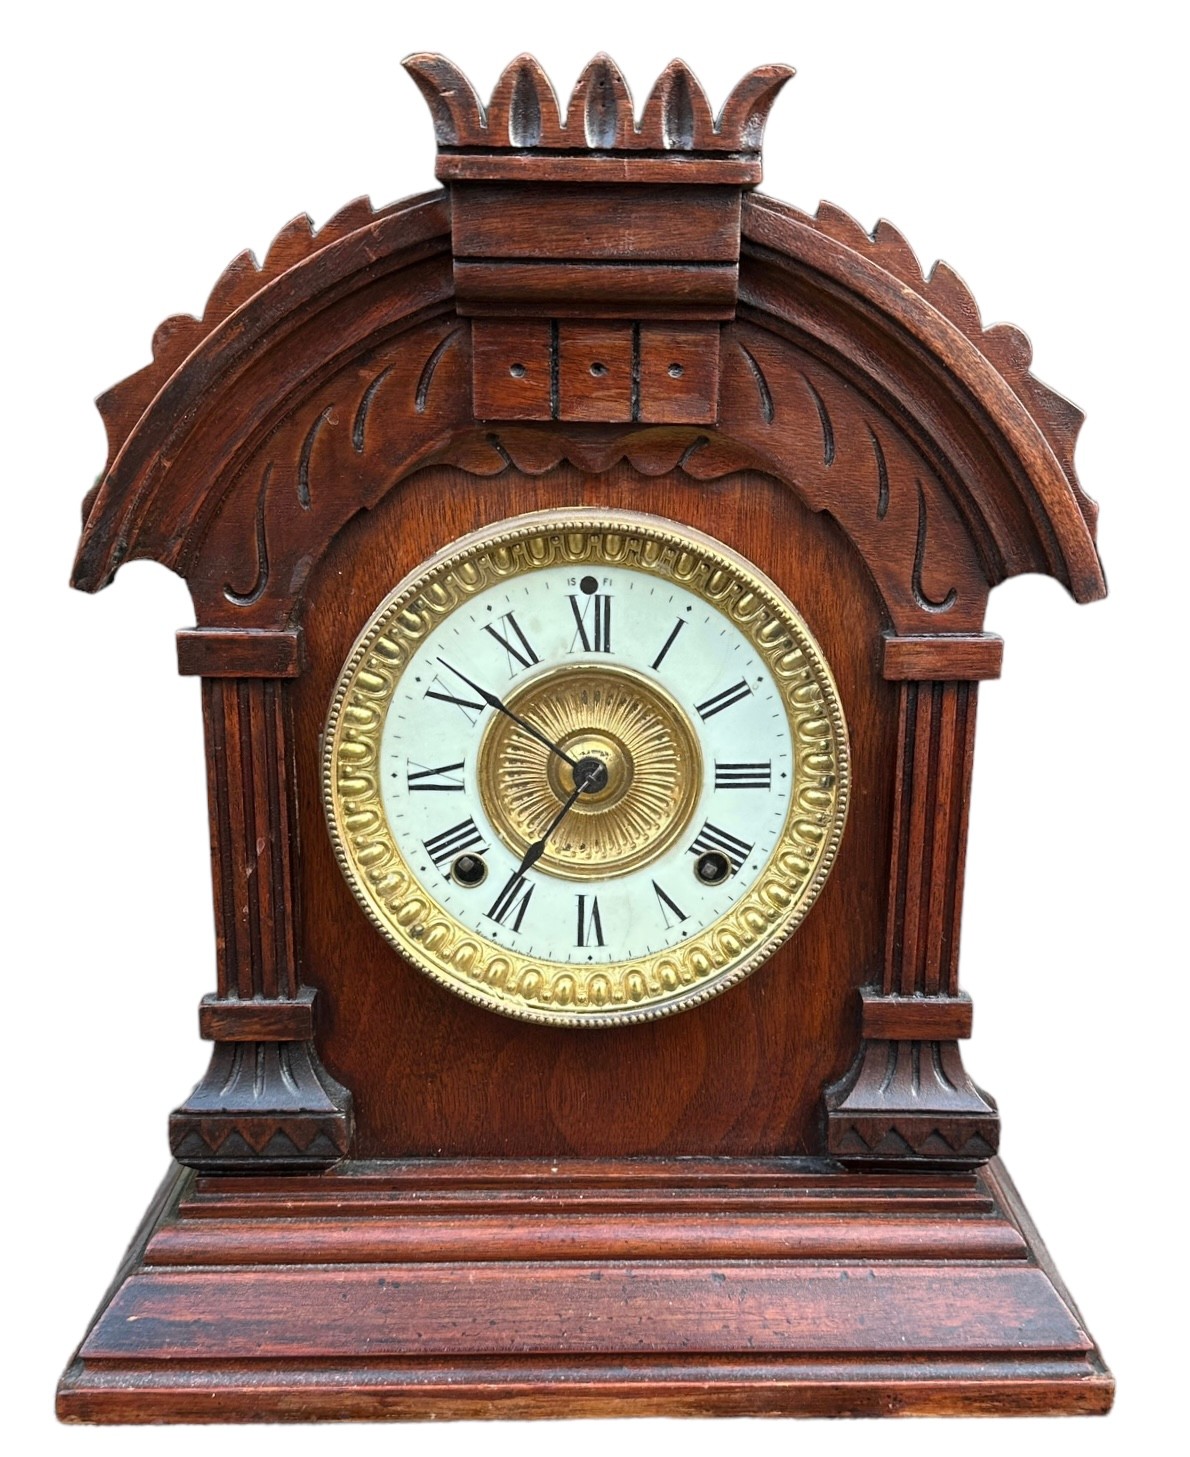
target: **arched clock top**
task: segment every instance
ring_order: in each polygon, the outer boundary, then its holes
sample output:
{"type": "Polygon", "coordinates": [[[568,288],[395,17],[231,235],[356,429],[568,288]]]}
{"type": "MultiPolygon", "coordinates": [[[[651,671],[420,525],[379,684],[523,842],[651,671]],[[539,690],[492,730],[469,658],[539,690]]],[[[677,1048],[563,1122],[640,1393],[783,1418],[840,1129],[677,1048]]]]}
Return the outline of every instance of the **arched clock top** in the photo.
{"type": "Polygon", "coordinates": [[[276,627],[290,618],[310,564],[341,524],[422,465],[445,460],[485,475],[516,465],[534,472],[563,458],[594,472],[624,456],[649,473],[679,468],[698,480],[753,466],[773,473],[842,524],[879,581],[894,626],[901,632],[979,630],[987,587],[1020,571],[1046,571],[1084,601],[1103,595],[1091,504],[1078,489],[1071,456],[1080,414],[1029,376],[1024,336],[1003,327],[981,333],[968,293],[944,265],[913,287],[910,252],[884,224],[872,238],[827,207],[813,220],[754,196],[744,206],[738,320],[722,325],[715,425],[478,421],[472,409],[472,323],[455,312],[450,264],[449,195],[438,194],[376,214],[356,203],[314,234],[305,220],[284,230],[260,269],[245,255],[235,261],[214,290],[203,319],[170,320],[157,332],[154,363],[100,398],[111,447],[108,465],[88,504],[73,584],[97,591],[127,559],[156,558],[188,579],[204,622],[276,627]]]}
{"type": "Polygon", "coordinates": [[[307,574],[344,523],[423,465],[448,462],[484,475],[515,467],[535,473],[563,460],[595,473],[624,457],[649,474],[678,469],[697,481],[757,467],[788,483],[811,508],[834,515],[877,580],[893,630],[904,635],[979,631],[988,588],[1017,572],[1047,572],[1084,602],[1105,592],[1094,540],[1095,508],[1079,488],[1072,459],[1081,413],[1029,374],[1029,341],[1010,325],[984,329],[970,292],[944,263],[925,277],[906,241],[883,221],[871,235],[829,203],[811,217],[744,189],[759,179],[762,126],[790,68],[760,67],[740,82],[716,119],[695,79],[679,61],[662,73],[636,124],[627,87],[609,57],[597,57],[582,74],[564,115],[538,63],[522,55],[505,70],[486,109],[446,58],[416,55],[406,65],[432,106],[444,191],[378,211],[354,201],[315,233],[305,216],[285,227],[260,267],[244,253],[219,278],[202,319],[171,318],[156,333],[153,363],[100,398],[110,457],[87,507],[73,583],[95,591],[129,558],[156,558],[189,580],[202,626],[281,627],[295,618],[307,574]]]}

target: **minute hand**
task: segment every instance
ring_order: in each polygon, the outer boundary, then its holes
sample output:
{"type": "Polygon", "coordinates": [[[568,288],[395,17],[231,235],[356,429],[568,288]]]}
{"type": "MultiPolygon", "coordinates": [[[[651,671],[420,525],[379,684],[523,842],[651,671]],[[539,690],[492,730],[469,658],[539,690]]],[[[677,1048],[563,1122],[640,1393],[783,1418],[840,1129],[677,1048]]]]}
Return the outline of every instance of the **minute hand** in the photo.
{"type": "Polygon", "coordinates": [[[543,745],[573,768],[577,766],[579,762],[554,743],[532,724],[508,708],[501,699],[480,686],[440,656],[438,662],[458,677],[480,696],[485,703],[503,714],[519,725],[524,731],[543,745]]]}

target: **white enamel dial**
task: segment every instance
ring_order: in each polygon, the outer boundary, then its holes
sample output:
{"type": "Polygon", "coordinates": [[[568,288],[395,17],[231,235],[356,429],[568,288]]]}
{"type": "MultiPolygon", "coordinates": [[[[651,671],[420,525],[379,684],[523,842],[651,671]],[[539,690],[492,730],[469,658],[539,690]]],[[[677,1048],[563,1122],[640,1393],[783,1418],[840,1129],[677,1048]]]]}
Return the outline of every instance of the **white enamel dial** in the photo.
{"type": "MultiPolygon", "coordinates": [[[[792,766],[790,728],[778,686],[747,638],[730,620],[689,591],[630,567],[600,568],[598,573],[554,566],[487,588],[443,620],[415,652],[388,709],[381,742],[382,801],[397,844],[424,890],[472,931],[525,956],[560,962],[612,962],[648,956],[698,934],[725,913],[770,857],[789,812],[792,766]],[[485,733],[502,715],[476,692],[477,687],[509,704],[521,702],[539,679],[546,693],[566,691],[573,669],[621,671],[625,688],[655,686],[686,719],[699,752],[671,765],[676,776],[694,779],[694,792],[676,837],[642,862],[609,875],[596,860],[576,862],[569,876],[560,861],[584,833],[588,802],[580,797],[551,837],[549,862],[519,871],[529,841],[510,835],[500,781],[480,762],[485,733]],[[470,887],[451,872],[460,856],[482,858],[487,877],[470,887]]],[[[515,723],[508,736],[512,745],[546,762],[551,754],[515,723]]],[[[558,717],[541,702],[526,708],[526,721],[551,734],[558,717]]],[[[542,798],[538,829],[543,833],[566,800],[542,798]]],[[[566,795],[575,787],[575,768],[555,755],[566,795]]],[[[634,771],[621,757],[611,775],[634,771]]]]}

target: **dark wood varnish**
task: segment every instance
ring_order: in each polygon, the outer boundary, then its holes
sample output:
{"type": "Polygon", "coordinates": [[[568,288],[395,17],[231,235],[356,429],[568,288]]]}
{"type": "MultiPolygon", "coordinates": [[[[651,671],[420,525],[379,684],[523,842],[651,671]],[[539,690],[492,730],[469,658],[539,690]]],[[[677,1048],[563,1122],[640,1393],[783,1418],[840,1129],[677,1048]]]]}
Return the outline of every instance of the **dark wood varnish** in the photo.
{"type": "Polygon", "coordinates": [[[535,478],[511,471],[486,481],[441,467],[414,478],[344,530],[311,583],[303,623],[312,668],[294,686],[303,845],[300,869],[305,978],[317,987],[318,1048],[329,1071],[355,1093],[356,1156],[746,1155],[820,1152],[821,1089],[845,1071],[857,1049],[856,987],[868,979],[882,958],[883,906],[868,891],[885,877],[893,798],[899,689],[880,674],[881,606],[859,561],[829,517],[808,513],[786,487],[752,472],[705,484],[674,474],[650,478],[622,465],[594,478],[564,467],[535,478]],[[522,511],[582,505],[645,511],[694,526],[730,543],[776,581],[798,606],[833,668],[849,725],[856,792],[837,864],[811,916],[765,966],[731,991],[699,1008],[643,1026],[582,1031],[534,1026],[470,1005],[408,966],[361,915],[333,859],[323,820],[319,781],[319,739],[339,669],[367,617],[403,576],[445,540],[522,511]]]}
{"type": "Polygon", "coordinates": [[[586,67],[564,114],[531,56],[510,63],[485,111],[463,74],[440,56],[405,63],[431,105],[443,191],[383,209],[354,201],[317,231],[302,217],[284,228],[261,265],[244,253],[219,278],[202,316],[163,323],[149,365],[100,399],[110,457],[87,501],[73,583],[95,592],[130,558],[159,560],[186,578],[197,620],[178,634],[179,669],[203,680],[217,958],[199,1029],[213,1042],[210,1070],[169,1121],[175,1164],[58,1392],[64,1420],[117,1422],[570,1415],[1104,1412],[1114,1384],[996,1158],[1000,1115],[962,1067],[973,1011],[957,976],[977,685],[1000,672],[1003,644],[982,629],[989,590],[1017,572],[1048,572],[1082,602],[1104,595],[1092,504],[1073,469],[1080,412],[1030,375],[1028,341],[1010,325],[984,327],[969,291],[944,263],[925,276],[903,237],[883,221],[871,234],[829,203],[811,217],[757,194],[762,126],[790,68],[761,66],[738,85],[718,115],[681,61],[666,67],[639,114],[609,57],[586,67]],[[578,506],[649,512],[704,531],[750,559],[795,602],[832,665],[850,730],[854,790],[837,866],[802,928],[749,979],[703,1006],[650,1024],[594,1032],[533,1026],[478,1009],[413,970],[365,921],[334,862],[320,799],[320,738],[336,677],[362,625],[397,581],[459,535],[529,510],[578,506]]]}
{"type": "Polygon", "coordinates": [[[862,1175],[824,1172],[795,1160],[489,1161],[469,1159],[356,1165],[316,1178],[200,1178],[181,1170],[169,1181],[163,1210],[142,1233],[135,1259],[90,1332],[61,1386],[58,1411],[66,1420],[180,1421],[652,1414],[995,1414],[1005,1410],[1095,1413],[1111,1404],[1111,1379],[996,1163],[977,1174],[862,1175]]]}

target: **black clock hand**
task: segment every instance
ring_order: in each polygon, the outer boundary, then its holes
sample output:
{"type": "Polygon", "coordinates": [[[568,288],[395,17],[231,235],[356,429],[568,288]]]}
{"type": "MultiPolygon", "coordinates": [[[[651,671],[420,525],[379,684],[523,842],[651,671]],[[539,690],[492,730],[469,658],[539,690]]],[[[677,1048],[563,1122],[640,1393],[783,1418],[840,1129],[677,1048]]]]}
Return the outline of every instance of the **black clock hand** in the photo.
{"type": "Polygon", "coordinates": [[[543,853],[549,840],[582,793],[591,786],[592,776],[587,775],[564,803],[543,835],[529,846],[515,874],[521,876],[536,863],[543,853]]]}
{"type": "Polygon", "coordinates": [[[457,676],[480,696],[486,704],[494,708],[515,722],[526,732],[573,768],[577,767],[579,762],[554,743],[532,724],[512,711],[495,695],[484,689],[444,659],[438,657],[439,663],[457,676]]]}

